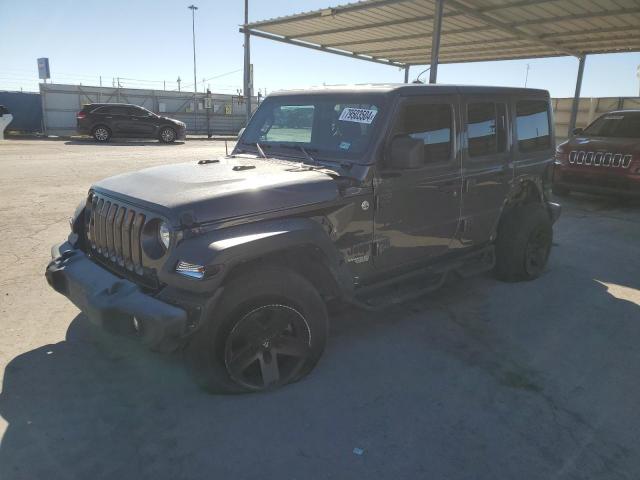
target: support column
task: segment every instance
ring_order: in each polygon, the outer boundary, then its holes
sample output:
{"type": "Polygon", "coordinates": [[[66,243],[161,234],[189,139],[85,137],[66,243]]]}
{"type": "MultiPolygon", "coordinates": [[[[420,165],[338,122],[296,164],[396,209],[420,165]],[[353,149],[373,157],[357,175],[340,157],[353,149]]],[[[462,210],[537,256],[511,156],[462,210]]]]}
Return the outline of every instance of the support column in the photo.
{"type": "Polygon", "coordinates": [[[443,6],[445,0],[435,0],[435,7],[433,29],[432,37],[431,58],[430,76],[429,83],[431,84],[435,84],[437,80],[437,71],[439,59],[439,52],[442,28],[443,6]]]}
{"type": "Polygon", "coordinates": [[[404,70],[404,84],[409,83],[409,73],[410,65],[405,65],[404,70]]]}
{"type": "Polygon", "coordinates": [[[248,0],[245,0],[244,25],[245,29],[244,30],[244,92],[246,107],[246,121],[248,122],[251,115],[251,98],[252,92],[251,92],[250,52],[250,35],[248,29],[248,0]]]}
{"type": "Polygon", "coordinates": [[[576,124],[579,106],[580,95],[586,58],[586,54],[582,54],[579,58],[579,64],[575,92],[573,100],[571,113],[568,130],[568,137],[574,137],[573,131],[576,127],[576,124]]]}

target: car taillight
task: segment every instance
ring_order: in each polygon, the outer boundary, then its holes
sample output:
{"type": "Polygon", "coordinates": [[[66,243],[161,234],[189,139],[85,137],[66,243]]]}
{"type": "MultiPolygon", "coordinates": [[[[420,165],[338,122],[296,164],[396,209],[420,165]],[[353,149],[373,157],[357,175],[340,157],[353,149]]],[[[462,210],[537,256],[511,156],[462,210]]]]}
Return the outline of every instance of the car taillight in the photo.
{"type": "Polygon", "coordinates": [[[84,111],[79,111],[76,116],[77,119],[82,119],[86,118],[86,112],[84,111]]]}

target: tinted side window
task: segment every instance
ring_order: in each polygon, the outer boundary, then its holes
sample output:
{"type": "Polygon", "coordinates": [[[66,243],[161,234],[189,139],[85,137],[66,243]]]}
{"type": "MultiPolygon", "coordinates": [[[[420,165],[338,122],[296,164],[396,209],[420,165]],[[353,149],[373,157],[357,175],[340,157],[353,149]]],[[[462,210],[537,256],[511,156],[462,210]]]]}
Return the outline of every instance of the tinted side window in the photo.
{"type": "Polygon", "coordinates": [[[448,161],[451,157],[453,128],[452,121],[452,106],[448,104],[420,104],[405,106],[401,114],[400,125],[400,133],[407,134],[413,138],[423,140],[424,144],[425,164],[448,161]]]}
{"type": "Polygon", "coordinates": [[[126,114],[126,107],[110,106],[104,106],[94,111],[93,113],[96,113],[104,115],[121,115],[126,114]]]}
{"type": "Polygon", "coordinates": [[[468,152],[470,157],[486,155],[497,152],[496,104],[492,103],[470,103],[467,109],[468,125],[467,123],[468,141],[468,152]]]}
{"type": "Polygon", "coordinates": [[[520,151],[527,152],[547,149],[550,148],[550,129],[549,122],[548,103],[543,100],[523,100],[516,103],[516,124],[518,135],[518,143],[520,151]]]}
{"type": "Polygon", "coordinates": [[[139,107],[128,107],[128,114],[133,116],[144,117],[148,116],[149,115],[149,111],[143,108],[139,107]]]}

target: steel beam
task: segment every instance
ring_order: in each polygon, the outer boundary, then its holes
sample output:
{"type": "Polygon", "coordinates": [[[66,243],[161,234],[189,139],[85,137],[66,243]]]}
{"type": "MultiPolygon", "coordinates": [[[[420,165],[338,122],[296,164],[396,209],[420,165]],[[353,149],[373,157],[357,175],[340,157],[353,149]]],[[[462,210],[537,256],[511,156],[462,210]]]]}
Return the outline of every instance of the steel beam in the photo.
{"type": "Polygon", "coordinates": [[[405,84],[409,83],[409,74],[410,66],[408,65],[407,64],[404,68],[404,82],[405,84]]]}
{"type": "Polygon", "coordinates": [[[239,31],[246,34],[284,43],[297,46],[334,54],[351,58],[368,61],[375,63],[403,68],[406,64],[389,60],[373,57],[361,55],[345,51],[338,50],[320,45],[305,42],[284,37],[272,34],[243,27],[240,27],[239,31]]]}
{"type": "MultiPolygon", "coordinates": [[[[251,116],[251,99],[252,91],[251,93],[250,50],[250,36],[249,31],[245,29],[244,36],[244,86],[243,86],[246,105],[246,121],[248,122],[251,116]]],[[[248,0],[245,0],[244,4],[245,8],[244,16],[245,26],[248,25],[248,0]]]]}
{"type": "Polygon", "coordinates": [[[442,30],[442,22],[444,6],[444,0],[435,0],[435,9],[432,33],[431,60],[429,84],[435,84],[437,80],[437,73],[442,30]]]}
{"type": "Polygon", "coordinates": [[[577,78],[570,119],[569,126],[568,136],[573,138],[574,134],[573,131],[576,127],[576,124],[579,106],[580,95],[586,57],[586,55],[581,55],[579,58],[579,62],[577,78]]]}

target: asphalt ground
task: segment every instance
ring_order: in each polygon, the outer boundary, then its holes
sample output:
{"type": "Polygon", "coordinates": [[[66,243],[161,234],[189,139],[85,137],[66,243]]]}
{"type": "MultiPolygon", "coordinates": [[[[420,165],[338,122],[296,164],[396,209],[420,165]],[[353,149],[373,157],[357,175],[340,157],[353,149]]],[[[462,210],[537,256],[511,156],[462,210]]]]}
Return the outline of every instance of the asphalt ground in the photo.
{"type": "Polygon", "coordinates": [[[205,159],[224,152],[224,142],[192,141],[171,146],[142,141],[99,145],[86,141],[11,140],[0,144],[0,364],[3,382],[0,397],[0,479],[303,479],[638,479],[640,469],[640,202],[576,195],[561,200],[565,211],[555,227],[555,245],[546,273],[534,282],[504,284],[487,275],[451,283],[427,297],[374,314],[350,309],[333,316],[329,346],[315,371],[305,380],[272,393],[237,396],[213,396],[201,392],[192,382],[178,355],[164,356],[146,352],[133,343],[96,331],[68,300],[49,289],[43,275],[52,244],[67,237],[69,217],[93,181],[114,174],[158,164],[205,159]]]}

